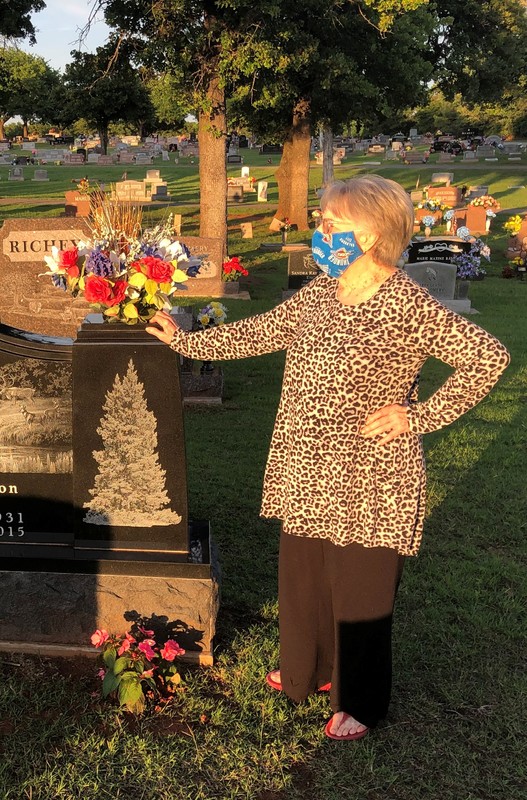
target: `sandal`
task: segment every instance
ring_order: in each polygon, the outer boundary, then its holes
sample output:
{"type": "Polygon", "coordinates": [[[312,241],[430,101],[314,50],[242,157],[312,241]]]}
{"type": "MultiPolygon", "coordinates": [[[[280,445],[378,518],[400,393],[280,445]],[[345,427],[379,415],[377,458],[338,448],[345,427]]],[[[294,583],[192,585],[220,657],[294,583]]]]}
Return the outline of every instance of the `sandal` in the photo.
{"type": "Polygon", "coordinates": [[[325,728],[325,732],[326,736],[333,740],[340,741],[353,740],[357,740],[362,738],[369,732],[369,728],[366,726],[364,730],[353,733],[349,733],[345,735],[340,736],[333,734],[330,730],[333,717],[327,722],[325,728]]]}
{"type": "MultiPolygon", "coordinates": [[[[276,680],[271,676],[277,671],[272,671],[267,674],[265,679],[267,684],[272,688],[277,691],[283,691],[283,688],[281,682],[276,680]]],[[[331,689],[331,683],[328,683],[323,686],[317,689],[318,692],[329,692],[331,689]]]]}

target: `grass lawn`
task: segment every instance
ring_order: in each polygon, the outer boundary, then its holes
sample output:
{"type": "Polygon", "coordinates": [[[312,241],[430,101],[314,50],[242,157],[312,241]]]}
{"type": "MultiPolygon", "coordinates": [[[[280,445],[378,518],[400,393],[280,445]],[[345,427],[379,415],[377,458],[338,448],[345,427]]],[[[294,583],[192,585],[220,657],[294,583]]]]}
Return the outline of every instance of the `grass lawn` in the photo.
{"type": "MultiPolygon", "coordinates": [[[[485,280],[471,285],[471,301],[480,313],[474,320],[499,337],[510,349],[513,363],[489,397],[455,424],[425,438],[429,469],[429,494],[425,538],[420,556],[407,563],[396,608],[393,701],[388,719],[361,742],[337,743],[325,739],[322,728],[330,713],[327,697],[315,697],[297,708],[264,685],[265,672],[277,665],[278,643],[276,589],[278,523],[258,518],[263,471],[280,389],[284,357],[282,353],[225,363],[225,400],[220,408],[187,410],[186,425],[191,514],[211,519],[222,565],[222,595],[214,668],[183,667],[184,682],[172,705],[138,721],[124,717],[92,694],[99,689],[94,664],[0,655],[0,799],[5,800],[394,800],[524,800],[527,790],[525,755],[526,516],[525,457],[527,442],[527,282],[500,278],[504,238],[497,225],[490,244],[497,255],[485,280]]],[[[269,206],[230,207],[230,252],[242,255],[249,268],[250,303],[226,299],[230,320],[268,309],[279,301],[286,279],[286,256],[257,250],[261,241],[273,239],[266,229],[273,209],[269,206]],[[239,239],[239,219],[254,219],[254,240],[239,239]]],[[[455,171],[455,182],[486,183],[507,207],[527,204],[527,193],[506,188],[526,182],[527,167],[480,165],[480,170],[441,165],[441,171],[455,171]]],[[[188,167],[159,165],[163,175],[172,169],[171,191],[180,183],[195,205],[197,174],[188,167]]],[[[383,165],[382,172],[411,187],[431,169],[383,165]]],[[[449,372],[436,361],[427,363],[421,391],[430,394],[449,372]]],[[[57,166],[57,198],[77,171],[57,166]]],[[[40,184],[7,185],[0,167],[1,187],[18,195],[40,184]]],[[[184,211],[196,227],[196,207],[184,211]]],[[[269,174],[269,165],[261,164],[253,173],[269,174]]],[[[353,165],[341,170],[345,176],[357,169],[353,165]]],[[[312,170],[313,187],[321,170],[312,170]]]]}

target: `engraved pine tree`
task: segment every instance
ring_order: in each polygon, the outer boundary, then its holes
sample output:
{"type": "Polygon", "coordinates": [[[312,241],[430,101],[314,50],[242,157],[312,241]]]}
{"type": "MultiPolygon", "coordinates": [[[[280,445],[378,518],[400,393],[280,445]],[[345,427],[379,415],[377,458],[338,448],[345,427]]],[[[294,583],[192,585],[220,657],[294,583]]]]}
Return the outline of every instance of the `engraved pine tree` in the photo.
{"type": "Polygon", "coordinates": [[[161,468],[157,451],[157,423],[154,414],[148,409],[144,393],[144,385],[140,382],[132,360],[130,360],[126,374],[122,379],[117,373],[112,389],[107,393],[103,407],[104,413],[97,431],[103,441],[103,450],[93,451],[93,456],[98,465],[98,472],[95,478],[94,488],[90,489],[91,501],[84,503],[84,507],[89,509],[84,518],[86,522],[94,524],[144,526],[178,524],[182,517],[167,507],[170,502],[165,486],[166,471],[161,468]]]}

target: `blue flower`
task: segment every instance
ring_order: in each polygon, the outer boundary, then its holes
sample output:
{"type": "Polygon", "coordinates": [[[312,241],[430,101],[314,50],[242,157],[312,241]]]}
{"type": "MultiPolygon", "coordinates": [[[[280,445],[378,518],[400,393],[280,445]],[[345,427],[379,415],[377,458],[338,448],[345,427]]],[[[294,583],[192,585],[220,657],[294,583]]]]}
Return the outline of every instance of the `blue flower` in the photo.
{"type": "Polygon", "coordinates": [[[114,271],[113,266],[109,258],[103,253],[100,250],[94,249],[87,257],[85,261],[85,273],[90,273],[98,277],[107,278],[114,276],[114,271]]]}

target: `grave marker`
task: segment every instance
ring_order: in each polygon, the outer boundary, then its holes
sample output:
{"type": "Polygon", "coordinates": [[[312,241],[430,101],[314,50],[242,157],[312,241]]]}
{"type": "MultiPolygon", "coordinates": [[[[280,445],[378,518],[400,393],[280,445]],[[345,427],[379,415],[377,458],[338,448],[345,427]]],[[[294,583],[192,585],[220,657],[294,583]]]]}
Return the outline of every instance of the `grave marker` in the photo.
{"type": "Polygon", "coordinates": [[[24,172],[22,167],[16,166],[9,170],[8,175],[8,181],[24,181],[24,172]]]}
{"type": "Polygon", "coordinates": [[[305,247],[304,249],[300,249],[290,252],[288,258],[288,284],[287,289],[283,293],[283,298],[288,297],[310,282],[315,277],[321,273],[313,259],[311,248],[305,247]]]}
{"type": "Polygon", "coordinates": [[[450,186],[443,187],[428,187],[428,198],[449,206],[454,207],[458,206],[462,201],[462,195],[461,191],[458,187],[450,186]]]}
{"type": "Polygon", "coordinates": [[[211,645],[218,605],[218,583],[210,557],[210,534],[208,522],[189,524],[182,411],[179,387],[179,356],[157,343],[142,329],[101,323],[92,319],[82,325],[77,341],[53,340],[0,326],[0,373],[14,393],[33,392],[33,420],[27,420],[22,410],[27,405],[4,395],[0,400],[0,414],[8,413],[25,433],[23,446],[4,446],[0,457],[9,493],[0,495],[1,520],[16,519],[16,528],[4,525],[0,542],[0,643],[16,641],[21,651],[35,642],[44,647],[84,648],[96,627],[119,632],[134,620],[164,623],[166,639],[175,633],[191,660],[212,663],[211,645]],[[143,462],[140,478],[129,447],[131,433],[108,448],[103,426],[119,408],[119,386],[123,385],[142,409],[137,430],[143,462]],[[131,494],[105,490],[115,474],[111,462],[118,455],[121,476],[135,486],[131,494]],[[144,450],[145,435],[141,436],[141,419],[149,427],[148,444],[144,450]]]}
{"type": "Polygon", "coordinates": [[[47,170],[35,170],[34,174],[33,181],[38,181],[45,182],[49,181],[47,170]]]}
{"type": "Polygon", "coordinates": [[[424,261],[419,263],[407,263],[404,269],[411,278],[426,289],[445,306],[458,313],[475,313],[468,298],[456,299],[456,276],[457,268],[455,264],[432,261],[424,261]]]}
{"type": "Polygon", "coordinates": [[[259,181],[257,185],[257,202],[267,202],[268,182],[266,181],[259,181]]]}
{"type": "Polygon", "coordinates": [[[242,238],[247,239],[253,239],[253,227],[251,222],[247,222],[245,223],[240,223],[240,227],[242,235],[242,238]]]}
{"type": "Polygon", "coordinates": [[[445,263],[450,263],[454,257],[470,250],[470,244],[458,237],[452,236],[440,236],[432,237],[421,237],[413,239],[409,247],[409,252],[408,263],[414,263],[430,261],[445,263]]]}

